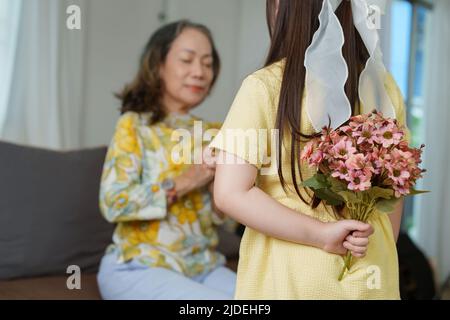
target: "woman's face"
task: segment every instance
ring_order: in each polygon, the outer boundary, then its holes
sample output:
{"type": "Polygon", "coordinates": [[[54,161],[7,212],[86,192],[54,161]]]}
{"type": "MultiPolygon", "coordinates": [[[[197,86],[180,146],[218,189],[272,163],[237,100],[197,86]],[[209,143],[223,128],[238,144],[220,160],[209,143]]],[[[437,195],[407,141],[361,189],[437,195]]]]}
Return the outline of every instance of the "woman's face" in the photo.
{"type": "Polygon", "coordinates": [[[166,60],[160,68],[160,76],[164,84],[163,103],[170,111],[185,112],[201,103],[209,93],[214,75],[213,72],[213,66],[212,47],[207,37],[201,32],[192,28],[186,28],[174,41],[167,55],[166,60]]]}

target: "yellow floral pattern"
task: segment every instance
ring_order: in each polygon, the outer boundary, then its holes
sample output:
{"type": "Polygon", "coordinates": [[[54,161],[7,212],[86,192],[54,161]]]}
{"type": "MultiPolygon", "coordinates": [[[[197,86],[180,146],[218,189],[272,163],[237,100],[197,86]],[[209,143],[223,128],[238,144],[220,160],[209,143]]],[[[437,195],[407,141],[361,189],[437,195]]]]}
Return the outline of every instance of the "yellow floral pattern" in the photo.
{"type": "MultiPolygon", "coordinates": [[[[211,197],[206,188],[193,191],[181,198],[171,206],[167,206],[166,196],[160,185],[164,179],[177,177],[187,169],[189,165],[173,162],[170,152],[176,143],[172,139],[175,129],[189,130],[194,137],[194,123],[202,120],[191,115],[170,115],[157,124],[149,125],[150,114],[140,114],[127,111],[119,120],[105,160],[100,189],[100,206],[102,214],[110,223],[118,223],[113,238],[113,243],[108,250],[117,250],[120,262],[126,262],[132,259],[137,259],[151,267],[165,267],[183,273],[188,276],[194,276],[210,270],[224,263],[224,257],[215,250],[218,241],[215,224],[218,220],[211,207],[211,197]]],[[[201,122],[203,131],[213,128],[219,129],[222,124],[201,122]]],[[[195,143],[191,143],[190,150],[193,150],[195,143]]]]}

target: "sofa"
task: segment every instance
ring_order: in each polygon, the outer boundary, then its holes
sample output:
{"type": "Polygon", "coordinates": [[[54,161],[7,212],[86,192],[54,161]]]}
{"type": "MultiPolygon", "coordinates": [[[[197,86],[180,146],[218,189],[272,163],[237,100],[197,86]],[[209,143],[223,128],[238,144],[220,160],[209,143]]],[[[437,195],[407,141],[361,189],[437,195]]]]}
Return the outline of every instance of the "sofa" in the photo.
{"type": "MultiPolygon", "coordinates": [[[[101,216],[98,205],[98,196],[101,173],[106,151],[106,147],[63,152],[0,142],[0,299],[101,299],[97,286],[96,277],[100,260],[111,241],[114,225],[109,223],[101,216]],[[79,266],[81,273],[80,289],[68,289],[67,284],[72,274],[69,266],[79,266]]],[[[240,235],[223,229],[219,230],[219,249],[227,258],[229,268],[236,270],[240,235]]]]}

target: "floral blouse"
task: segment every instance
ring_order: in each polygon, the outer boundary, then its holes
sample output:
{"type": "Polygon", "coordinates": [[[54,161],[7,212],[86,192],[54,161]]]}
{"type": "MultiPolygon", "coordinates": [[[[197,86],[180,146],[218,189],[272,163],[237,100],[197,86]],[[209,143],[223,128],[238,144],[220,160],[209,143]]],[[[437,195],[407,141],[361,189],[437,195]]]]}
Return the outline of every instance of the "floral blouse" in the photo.
{"type": "MultiPolygon", "coordinates": [[[[118,224],[113,236],[113,243],[107,250],[118,252],[118,263],[136,259],[150,267],[161,267],[171,269],[191,277],[210,271],[225,262],[224,256],[215,250],[218,243],[218,236],[214,227],[223,222],[212,209],[211,196],[206,187],[192,191],[181,198],[175,203],[168,207],[165,191],[161,189],[160,184],[164,179],[177,177],[190,166],[173,159],[171,155],[173,148],[180,144],[179,139],[173,139],[179,132],[190,133],[194,138],[194,129],[198,130],[200,119],[189,114],[185,115],[171,114],[157,124],[149,125],[150,114],[140,114],[133,112],[127,112],[120,117],[111,143],[108,150],[103,170],[100,191],[100,206],[103,216],[110,222],[118,224]]],[[[220,128],[220,124],[203,122],[202,131],[220,128]]],[[[198,144],[188,140],[189,150],[193,151],[198,144]]],[[[209,143],[200,141],[201,145],[205,146],[209,143]]]]}

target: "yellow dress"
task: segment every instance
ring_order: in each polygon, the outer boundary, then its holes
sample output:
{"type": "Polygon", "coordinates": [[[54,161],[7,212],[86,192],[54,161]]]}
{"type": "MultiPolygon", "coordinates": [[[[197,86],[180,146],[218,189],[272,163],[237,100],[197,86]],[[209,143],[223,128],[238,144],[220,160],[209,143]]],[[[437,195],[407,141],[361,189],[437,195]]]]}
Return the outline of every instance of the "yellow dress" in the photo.
{"type": "MultiPolygon", "coordinates": [[[[331,254],[317,248],[293,243],[273,238],[247,227],[241,243],[237,280],[236,299],[399,299],[399,279],[397,253],[391,224],[388,215],[376,212],[370,223],[374,228],[374,233],[370,238],[367,255],[361,259],[354,259],[350,272],[345,275],[342,281],[337,280],[343,265],[343,256],[331,254]]],[[[274,129],[283,69],[282,61],[253,73],[245,79],[234,101],[220,132],[224,133],[228,129],[274,129]]],[[[302,202],[294,191],[286,193],[283,189],[276,172],[260,174],[265,165],[258,157],[253,149],[234,148],[224,142],[218,135],[209,146],[232,153],[254,165],[259,169],[256,185],[267,194],[289,208],[324,221],[335,221],[331,208],[321,204],[315,210],[302,202]]],[[[387,72],[385,86],[395,106],[398,123],[405,126],[405,109],[403,99],[397,85],[391,75],[387,72]]],[[[287,184],[292,186],[292,180],[290,176],[289,150],[285,148],[283,153],[282,166],[287,184]]],[[[312,134],[314,130],[303,107],[301,128],[303,133],[312,134]]],[[[304,179],[311,177],[315,171],[304,165],[301,170],[304,179]]],[[[301,188],[302,195],[309,200],[312,193],[301,188]]],[[[269,140],[265,151],[270,155],[271,145],[269,140]]],[[[407,142],[410,138],[409,130],[405,127],[407,142]]]]}

